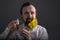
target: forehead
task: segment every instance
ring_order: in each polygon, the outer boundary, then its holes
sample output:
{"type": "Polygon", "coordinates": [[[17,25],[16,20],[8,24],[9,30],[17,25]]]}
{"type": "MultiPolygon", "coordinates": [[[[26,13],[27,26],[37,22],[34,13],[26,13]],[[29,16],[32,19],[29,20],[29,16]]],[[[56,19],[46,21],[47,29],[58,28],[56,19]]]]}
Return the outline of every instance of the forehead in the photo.
{"type": "Polygon", "coordinates": [[[36,10],[36,8],[32,5],[27,6],[23,7],[22,11],[31,11],[35,12],[36,10]]]}

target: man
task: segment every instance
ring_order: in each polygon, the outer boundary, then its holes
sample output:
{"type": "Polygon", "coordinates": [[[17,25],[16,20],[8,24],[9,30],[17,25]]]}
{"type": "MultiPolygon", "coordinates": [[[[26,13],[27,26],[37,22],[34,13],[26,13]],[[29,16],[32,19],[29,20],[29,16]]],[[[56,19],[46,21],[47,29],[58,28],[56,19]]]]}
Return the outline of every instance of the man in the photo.
{"type": "Polygon", "coordinates": [[[12,39],[17,39],[15,38],[22,40],[26,40],[24,39],[29,40],[48,40],[48,36],[47,32],[45,28],[37,24],[38,20],[37,22],[36,18],[37,20],[36,16],[37,12],[36,14],[36,9],[34,5],[29,2],[27,2],[23,4],[20,11],[23,19],[24,24],[23,22],[22,26],[21,24],[19,28],[19,20],[18,19],[16,20],[12,20],[14,21],[10,22],[8,26],[5,30],[0,36],[0,39],[4,38],[5,40],[5,38],[12,39]],[[31,25],[31,21],[34,25],[33,26],[29,25],[30,23],[31,25]],[[32,22],[33,21],[35,22],[32,22]],[[34,23],[35,23],[36,24],[34,24],[34,23]]]}

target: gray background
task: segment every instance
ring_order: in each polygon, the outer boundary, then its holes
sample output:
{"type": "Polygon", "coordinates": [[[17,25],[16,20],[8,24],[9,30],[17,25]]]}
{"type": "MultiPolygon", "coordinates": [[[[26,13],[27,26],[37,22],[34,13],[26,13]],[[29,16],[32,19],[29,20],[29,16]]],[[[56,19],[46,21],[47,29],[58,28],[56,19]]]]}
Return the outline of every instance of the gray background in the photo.
{"type": "Polygon", "coordinates": [[[2,33],[7,26],[9,22],[15,19],[19,18],[20,14],[19,10],[20,11],[19,9],[23,3],[28,2],[26,1],[30,1],[34,3],[35,5],[36,3],[38,16],[39,24],[45,27],[46,28],[49,35],[49,40],[60,40],[59,38],[60,36],[60,31],[59,33],[60,27],[60,17],[59,19],[60,15],[59,16],[60,11],[59,13],[60,9],[59,6],[60,8],[59,2],[60,4],[59,0],[0,0],[0,33],[2,33]]]}

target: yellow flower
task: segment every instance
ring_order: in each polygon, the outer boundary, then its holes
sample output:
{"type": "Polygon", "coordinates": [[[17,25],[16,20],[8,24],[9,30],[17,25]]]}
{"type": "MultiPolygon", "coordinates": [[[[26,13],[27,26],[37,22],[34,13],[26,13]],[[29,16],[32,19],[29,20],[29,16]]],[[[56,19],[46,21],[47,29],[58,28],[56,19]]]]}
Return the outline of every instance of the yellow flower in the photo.
{"type": "Polygon", "coordinates": [[[28,25],[31,30],[32,30],[38,25],[38,21],[35,17],[28,25]]]}

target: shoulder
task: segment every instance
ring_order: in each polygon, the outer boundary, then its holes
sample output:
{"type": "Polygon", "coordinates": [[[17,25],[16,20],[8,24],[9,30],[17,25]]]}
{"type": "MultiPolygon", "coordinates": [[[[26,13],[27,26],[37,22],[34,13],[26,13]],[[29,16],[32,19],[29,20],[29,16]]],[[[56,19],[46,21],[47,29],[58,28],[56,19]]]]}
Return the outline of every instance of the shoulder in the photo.
{"type": "Polygon", "coordinates": [[[40,25],[39,26],[38,24],[36,29],[42,33],[47,33],[47,32],[46,28],[40,25]]]}
{"type": "Polygon", "coordinates": [[[48,39],[48,34],[46,28],[42,26],[38,25],[37,24],[37,28],[39,32],[38,34],[41,36],[38,36],[42,39],[48,39]]]}
{"type": "Polygon", "coordinates": [[[44,30],[46,30],[46,28],[40,25],[37,25],[37,29],[44,30]]]}

